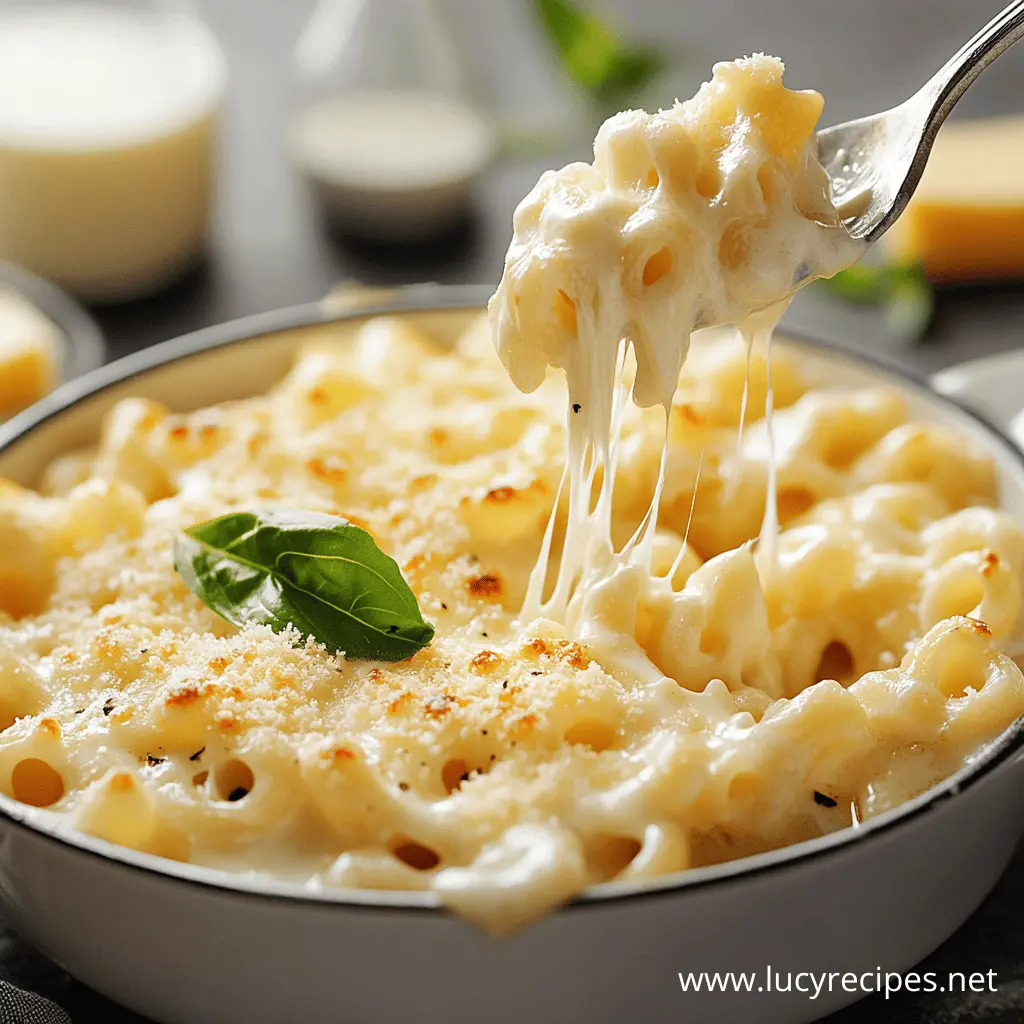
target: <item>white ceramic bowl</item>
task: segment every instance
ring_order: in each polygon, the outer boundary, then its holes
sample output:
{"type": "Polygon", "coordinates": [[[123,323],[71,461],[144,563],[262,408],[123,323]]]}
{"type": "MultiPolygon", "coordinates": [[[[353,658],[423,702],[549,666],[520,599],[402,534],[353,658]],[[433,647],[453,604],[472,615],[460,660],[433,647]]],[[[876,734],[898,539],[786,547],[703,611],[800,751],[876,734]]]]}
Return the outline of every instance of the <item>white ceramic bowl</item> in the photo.
{"type": "MultiPolygon", "coordinates": [[[[840,987],[813,1000],[801,992],[683,993],[677,972],[712,971],[872,972],[908,970],[950,935],[980,903],[1004,869],[1024,829],[1024,725],[1022,718],[958,773],[918,798],[862,826],[767,854],[646,882],[595,887],[524,933],[497,942],[441,910],[432,894],[343,890],[312,894],[295,883],[267,883],[137,853],[54,825],[40,812],[0,796],[0,898],[17,929],[77,978],[120,1003],[166,1024],[324,1024],[342,1021],[377,1024],[422,1020],[459,1024],[674,1022],[796,1022],[813,1020],[858,998],[840,987]]],[[[0,429],[0,474],[31,485],[48,459],[94,438],[101,415],[122,397],[142,394],[183,410],[263,391],[284,374],[298,345],[330,322],[340,339],[369,314],[403,312],[436,337],[449,339],[477,313],[486,295],[479,289],[439,289],[338,318],[316,306],[261,316],[190,335],[112,364],[66,387],[0,429]]],[[[889,382],[904,390],[915,416],[951,424],[992,455],[999,469],[1004,507],[1024,518],[1024,456],[993,428],[921,383],[884,366],[800,340],[801,357],[809,372],[835,383],[889,382]]]]}

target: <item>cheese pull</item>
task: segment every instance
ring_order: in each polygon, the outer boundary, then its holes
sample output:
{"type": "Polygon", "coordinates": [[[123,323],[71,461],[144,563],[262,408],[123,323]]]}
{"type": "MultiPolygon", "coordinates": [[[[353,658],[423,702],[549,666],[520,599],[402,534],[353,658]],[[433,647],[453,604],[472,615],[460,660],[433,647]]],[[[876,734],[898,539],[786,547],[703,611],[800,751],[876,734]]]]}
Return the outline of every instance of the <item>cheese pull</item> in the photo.
{"type": "Polygon", "coordinates": [[[1024,174],[1020,173],[1024,151],[1024,116],[949,122],[940,131],[920,185],[905,212],[883,238],[893,258],[919,261],[930,277],[938,281],[992,280],[1024,276],[1024,174]]]}

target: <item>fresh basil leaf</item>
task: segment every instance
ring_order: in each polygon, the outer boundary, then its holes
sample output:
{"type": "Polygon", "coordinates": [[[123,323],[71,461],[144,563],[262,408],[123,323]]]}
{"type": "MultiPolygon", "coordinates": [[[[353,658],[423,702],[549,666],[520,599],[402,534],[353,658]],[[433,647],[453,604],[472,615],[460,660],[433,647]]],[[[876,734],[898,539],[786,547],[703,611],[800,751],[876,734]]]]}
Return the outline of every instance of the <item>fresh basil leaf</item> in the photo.
{"type": "Polygon", "coordinates": [[[594,14],[585,11],[570,0],[535,0],[535,7],[541,22],[555,46],[567,71],[578,84],[595,96],[604,97],[642,87],[663,69],[665,61],[661,53],[652,47],[641,45],[623,45],[609,26],[594,14]]]}
{"type": "Polygon", "coordinates": [[[431,642],[435,628],[423,619],[415,597],[395,561],[380,550],[368,532],[338,517],[304,511],[270,510],[259,512],[235,512],[189,527],[176,538],[173,564],[191,591],[216,613],[238,627],[251,623],[265,624],[280,633],[290,625],[334,652],[343,652],[349,658],[395,661],[405,659],[431,642]]]}

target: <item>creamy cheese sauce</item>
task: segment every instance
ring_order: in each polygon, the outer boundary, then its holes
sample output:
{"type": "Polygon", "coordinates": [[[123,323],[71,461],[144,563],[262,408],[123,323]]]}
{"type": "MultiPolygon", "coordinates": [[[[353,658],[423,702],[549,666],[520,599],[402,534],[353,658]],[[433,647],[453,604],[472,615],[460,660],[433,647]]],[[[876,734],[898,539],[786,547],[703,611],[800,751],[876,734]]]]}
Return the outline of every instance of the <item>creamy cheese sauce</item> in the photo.
{"type": "Polygon", "coordinates": [[[720,67],[695,100],[657,115],[626,112],[600,131],[594,162],[547,175],[516,213],[513,247],[491,311],[447,349],[405,317],[312,329],[292,371],[270,394],[181,415],[140,397],[115,403],[95,448],[61,457],[46,470],[40,494],[0,479],[0,790],[53,822],[154,855],[305,886],[430,890],[452,909],[497,935],[522,927],[595,883],[646,880],[824,835],[886,811],[946,776],[1024,712],[1024,676],[1003,650],[1020,635],[1024,531],[997,508],[993,461],[943,425],[911,422],[902,396],[884,387],[831,387],[791,347],[767,355],[780,304],[800,282],[839,268],[857,255],[838,222],[810,145],[821,98],[783,90],[779,62],[760,57],[720,67]],[[172,547],[180,529],[231,510],[259,507],[334,513],[368,529],[398,564],[437,634],[415,657],[388,665],[343,658],[294,630],[230,626],[194,597],[173,569],[172,547]],[[734,329],[689,333],[698,324],[737,323],[734,329]]]}
{"type": "MultiPolygon", "coordinates": [[[[864,246],[848,236],[831,201],[828,177],[816,159],[814,129],[823,105],[818,93],[789,91],[782,85],[782,62],[758,54],[752,58],[715,65],[713,77],[693,99],[656,114],[628,110],[608,120],[596,136],[594,164],[573,164],[545,175],[515,211],[513,240],[490,312],[496,347],[515,384],[526,392],[538,387],[549,366],[563,370],[568,384],[567,527],[553,594],[542,598],[552,552],[548,533],[523,608],[524,622],[543,615],[564,623],[573,635],[613,658],[618,647],[634,648],[632,623],[619,634],[597,626],[606,591],[640,590],[671,584],[652,578],[651,563],[668,451],[667,420],[694,329],[736,323],[750,350],[758,336],[770,350],[770,337],[795,289],[818,276],[829,276],[858,258],[864,246]],[[662,406],[666,425],[659,473],[650,506],[636,534],[618,551],[611,540],[611,521],[623,404],[629,393],[639,406],[662,406]]],[[[761,535],[762,567],[771,566],[778,531],[774,461],[771,452],[772,393],[769,362],[765,424],[769,442],[768,497],[761,535]]]]}

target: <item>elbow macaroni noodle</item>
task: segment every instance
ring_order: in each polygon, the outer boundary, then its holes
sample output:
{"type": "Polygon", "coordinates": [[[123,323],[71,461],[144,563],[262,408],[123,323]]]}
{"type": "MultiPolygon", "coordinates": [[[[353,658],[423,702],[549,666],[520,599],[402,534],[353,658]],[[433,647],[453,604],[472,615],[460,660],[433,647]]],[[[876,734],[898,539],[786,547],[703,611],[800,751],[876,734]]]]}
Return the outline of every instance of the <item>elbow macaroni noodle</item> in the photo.
{"type": "MultiPolygon", "coordinates": [[[[883,388],[821,388],[785,345],[772,355],[770,392],[766,349],[725,328],[696,336],[686,364],[661,363],[675,383],[648,408],[615,400],[615,490],[600,514],[617,551],[646,523],[646,563],[619,563],[558,617],[549,613],[574,499],[561,486],[567,437],[564,389],[557,374],[531,367],[526,394],[508,381],[483,318],[448,352],[398,318],[368,320],[351,344],[335,342],[328,326],[272,394],[180,416],[147,399],[122,400],[107,417],[97,449],[64,456],[47,469],[40,493],[0,483],[0,791],[58,814],[86,833],[159,856],[322,886],[433,890],[455,911],[497,933],[527,923],[595,882],[655,877],[820,836],[881,813],[938,782],[1024,712],[1024,676],[1002,651],[1020,627],[1024,531],[998,508],[991,462],[944,426],[911,422],[900,394],[883,388]],[[292,632],[228,625],[192,596],[172,568],[173,536],[193,522],[256,504],[331,512],[366,527],[397,561],[437,631],[433,644],[400,664],[347,661],[292,632]],[[773,474],[780,530],[773,545],[752,544],[772,503],[773,474]],[[538,615],[520,614],[531,587],[539,591],[538,615]]],[[[612,128],[604,139],[615,167],[640,159],[612,128]]],[[[662,242],[660,214],[644,227],[662,242]]],[[[785,138],[780,159],[798,158],[785,138]]],[[[625,358],[624,379],[642,371],[625,358]]]]}

